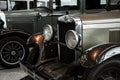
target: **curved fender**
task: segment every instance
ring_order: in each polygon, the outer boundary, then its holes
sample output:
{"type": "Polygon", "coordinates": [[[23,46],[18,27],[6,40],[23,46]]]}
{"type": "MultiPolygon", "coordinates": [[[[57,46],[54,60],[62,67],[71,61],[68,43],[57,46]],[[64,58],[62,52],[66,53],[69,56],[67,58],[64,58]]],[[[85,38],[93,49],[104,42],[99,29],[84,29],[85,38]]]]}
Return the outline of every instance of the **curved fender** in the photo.
{"type": "Polygon", "coordinates": [[[6,30],[2,31],[2,32],[0,36],[0,40],[6,37],[12,36],[16,36],[21,37],[21,38],[27,40],[25,39],[29,39],[27,38],[31,35],[30,34],[23,31],[17,30],[6,30]]]}
{"type": "Polygon", "coordinates": [[[30,34],[26,32],[22,31],[18,29],[6,29],[2,31],[4,32],[0,34],[2,35],[6,34],[10,34],[15,33],[13,34],[18,33],[25,34],[29,36],[30,36],[30,34]]]}
{"type": "Polygon", "coordinates": [[[120,54],[120,45],[116,46],[113,46],[111,47],[100,55],[97,60],[97,61],[99,64],[108,59],[112,57],[120,54]]]}
{"type": "Polygon", "coordinates": [[[102,45],[98,45],[91,48],[85,51],[83,55],[81,56],[80,60],[81,64],[85,67],[91,67],[89,68],[93,67],[98,64],[103,63],[101,62],[105,61],[110,58],[116,55],[119,55],[120,53],[120,44],[100,44],[102,45]]]}

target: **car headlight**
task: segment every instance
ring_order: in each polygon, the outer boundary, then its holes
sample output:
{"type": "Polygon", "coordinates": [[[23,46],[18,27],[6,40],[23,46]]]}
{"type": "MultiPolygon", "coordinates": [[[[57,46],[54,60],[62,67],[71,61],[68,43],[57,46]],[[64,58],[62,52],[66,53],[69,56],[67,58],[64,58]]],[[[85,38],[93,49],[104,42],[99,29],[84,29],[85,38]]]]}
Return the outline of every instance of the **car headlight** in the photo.
{"type": "Polygon", "coordinates": [[[39,33],[37,33],[33,35],[28,38],[27,43],[27,44],[34,43],[38,44],[38,45],[42,46],[44,42],[44,38],[43,34],[39,33]]]}
{"type": "Polygon", "coordinates": [[[66,32],[65,39],[67,47],[71,49],[75,49],[78,45],[80,42],[80,37],[74,30],[70,30],[66,32]]]}
{"type": "Polygon", "coordinates": [[[51,25],[46,25],[43,29],[44,41],[44,42],[48,41],[52,38],[53,34],[53,29],[51,25]]]}

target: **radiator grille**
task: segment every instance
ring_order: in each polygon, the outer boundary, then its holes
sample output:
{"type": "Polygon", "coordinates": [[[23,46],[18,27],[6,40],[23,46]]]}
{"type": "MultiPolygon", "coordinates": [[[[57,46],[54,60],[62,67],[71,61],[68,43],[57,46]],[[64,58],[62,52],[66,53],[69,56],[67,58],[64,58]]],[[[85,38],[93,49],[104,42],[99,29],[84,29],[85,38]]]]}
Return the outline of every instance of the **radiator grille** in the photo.
{"type": "MultiPolygon", "coordinates": [[[[64,63],[71,63],[74,59],[75,61],[75,50],[68,49],[66,46],[60,45],[60,61],[64,63]]],[[[59,22],[59,42],[63,43],[64,45],[65,43],[65,35],[68,30],[75,30],[75,23],[69,23],[59,22]]]]}

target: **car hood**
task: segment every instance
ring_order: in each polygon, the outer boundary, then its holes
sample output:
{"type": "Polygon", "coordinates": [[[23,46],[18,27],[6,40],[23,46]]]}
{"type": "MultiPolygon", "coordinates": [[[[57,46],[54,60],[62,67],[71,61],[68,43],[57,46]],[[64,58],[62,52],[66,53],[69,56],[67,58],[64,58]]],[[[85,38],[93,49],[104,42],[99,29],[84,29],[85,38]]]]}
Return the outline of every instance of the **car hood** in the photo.
{"type": "Polygon", "coordinates": [[[48,13],[44,11],[40,11],[33,9],[31,10],[20,10],[10,11],[6,11],[5,14],[7,17],[11,17],[11,16],[13,17],[20,16],[18,17],[22,16],[26,17],[33,16],[41,15],[42,16],[46,16],[48,13]]]}
{"type": "Polygon", "coordinates": [[[103,23],[108,22],[120,22],[120,10],[115,10],[111,11],[107,11],[94,14],[81,14],[77,15],[79,14],[75,15],[75,17],[78,17],[82,20],[83,24],[87,24],[90,23],[88,24],[97,23],[101,23],[105,22],[103,23]]]}

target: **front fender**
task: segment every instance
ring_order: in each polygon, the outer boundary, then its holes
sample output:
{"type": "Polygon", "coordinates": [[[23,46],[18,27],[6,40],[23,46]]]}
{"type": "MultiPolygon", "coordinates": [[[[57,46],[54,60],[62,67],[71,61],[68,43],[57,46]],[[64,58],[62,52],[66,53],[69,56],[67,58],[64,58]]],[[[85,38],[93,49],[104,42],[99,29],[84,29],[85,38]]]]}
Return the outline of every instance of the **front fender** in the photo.
{"type": "Polygon", "coordinates": [[[112,57],[120,54],[120,44],[100,44],[102,45],[98,45],[89,49],[85,51],[83,55],[82,55],[80,59],[81,63],[84,67],[90,67],[88,68],[94,67],[94,66],[103,62],[112,57]]]}
{"type": "Polygon", "coordinates": [[[0,36],[0,40],[2,40],[4,38],[12,36],[17,36],[26,41],[27,41],[27,40],[30,35],[30,34],[23,31],[17,30],[11,30],[7,29],[9,30],[6,29],[4,30],[2,30],[0,36]]]}

